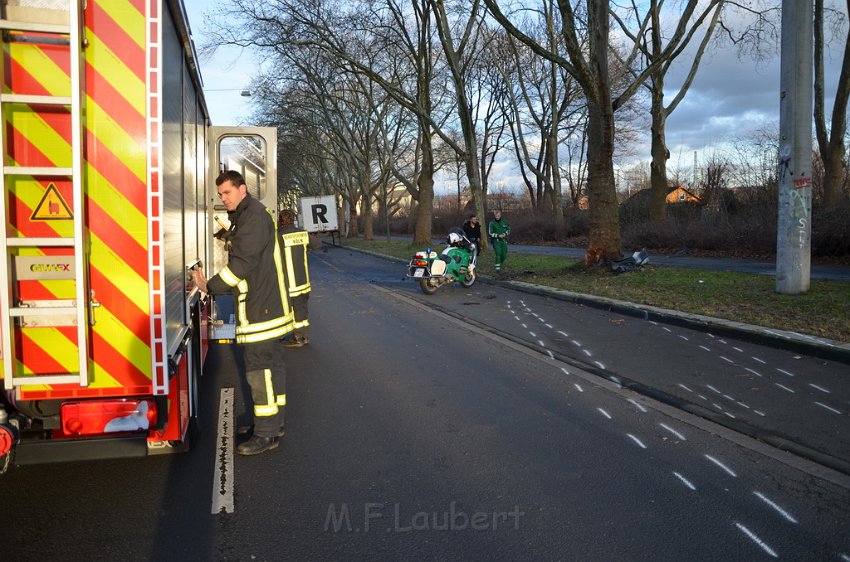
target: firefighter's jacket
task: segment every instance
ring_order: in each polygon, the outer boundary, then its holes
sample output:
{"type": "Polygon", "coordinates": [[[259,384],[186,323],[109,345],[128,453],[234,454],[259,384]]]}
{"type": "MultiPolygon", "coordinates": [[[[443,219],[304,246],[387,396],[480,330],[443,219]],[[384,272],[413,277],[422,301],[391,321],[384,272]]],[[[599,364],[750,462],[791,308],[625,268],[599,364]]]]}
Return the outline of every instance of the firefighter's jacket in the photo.
{"type": "Polygon", "coordinates": [[[236,304],[236,343],[254,343],[284,336],[294,330],[294,319],[287,294],[280,242],[273,213],[249,194],[243,200],[232,214],[229,240],[231,247],[228,263],[220,272],[208,280],[208,290],[211,295],[231,293],[236,304]]]}
{"type": "Polygon", "coordinates": [[[296,297],[310,292],[311,288],[309,274],[307,252],[309,241],[309,236],[307,232],[292,225],[281,228],[281,233],[283,242],[284,262],[289,297],[296,297]]]}

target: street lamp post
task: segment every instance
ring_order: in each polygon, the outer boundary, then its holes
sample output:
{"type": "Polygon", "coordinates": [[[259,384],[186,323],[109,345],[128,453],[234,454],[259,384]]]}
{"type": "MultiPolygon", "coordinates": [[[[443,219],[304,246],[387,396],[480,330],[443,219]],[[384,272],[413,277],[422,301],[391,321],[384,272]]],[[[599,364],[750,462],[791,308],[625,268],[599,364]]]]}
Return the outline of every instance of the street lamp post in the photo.
{"type": "Polygon", "coordinates": [[[811,248],[812,153],[813,57],[812,0],[782,0],[781,74],[780,82],[779,199],[776,265],[776,292],[783,294],[798,294],[807,292],[810,286],[811,248]]]}

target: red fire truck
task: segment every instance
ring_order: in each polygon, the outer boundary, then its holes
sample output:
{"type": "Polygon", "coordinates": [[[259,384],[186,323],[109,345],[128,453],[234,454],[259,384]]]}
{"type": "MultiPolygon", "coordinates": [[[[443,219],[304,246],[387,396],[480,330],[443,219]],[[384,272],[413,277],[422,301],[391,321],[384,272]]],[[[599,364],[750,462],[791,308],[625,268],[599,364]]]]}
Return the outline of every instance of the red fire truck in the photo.
{"type": "Polygon", "coordinates": [[[213,179],[222,169],[236,169],[244,174],[253,196],[276,208],[275,129],[211,127],[183,0],[5,0],[0,3],[3,79],[0,103],[4,193],[0,205],[5,222],[0,239],[5,256],[0,265],[0,353],[0,470],[10,464],[139,456],[186,448],[199,413],[198,390],[209,342],[233,338],[232,318],[219,318],[217,303],[202,297],[191,281],[191,268],[201,264],[212,274],[226,258],[222,245],[213,235],[228,216],[217,200],[213,179]]]}

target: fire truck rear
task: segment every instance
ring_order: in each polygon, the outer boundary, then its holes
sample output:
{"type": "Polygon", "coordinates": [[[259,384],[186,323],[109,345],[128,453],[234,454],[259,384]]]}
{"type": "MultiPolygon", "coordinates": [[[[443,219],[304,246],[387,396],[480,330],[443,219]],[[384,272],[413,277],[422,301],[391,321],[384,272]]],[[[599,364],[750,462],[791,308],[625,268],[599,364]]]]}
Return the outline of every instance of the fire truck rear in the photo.
{"type": "Polygon", "coordinates": [[[249,179],[253,194],[268,202],[274,186],[275,131],[262,128],[227,129],[210,126],[191,35],[182,0],[5,0],[0,3],[4,79],[0,100],[4,192],[0,205],[5,222],[0,241],[5,256],[0,263],[0,352],[0,470],[10,464],[139,456],[185,448],[195,432],[200,405],[198,389],[209,341],[227,341],[229,324],[216,319],[216,304],[203,297],[191,282],[191,268],[202,264],[210,271],[226,256],[212,235],[227,213],[214,205],[215,186],[207,179],[223,169],[238,169],[249,179]],[[211,327],[226,332],[209,339],[211,327]]]}

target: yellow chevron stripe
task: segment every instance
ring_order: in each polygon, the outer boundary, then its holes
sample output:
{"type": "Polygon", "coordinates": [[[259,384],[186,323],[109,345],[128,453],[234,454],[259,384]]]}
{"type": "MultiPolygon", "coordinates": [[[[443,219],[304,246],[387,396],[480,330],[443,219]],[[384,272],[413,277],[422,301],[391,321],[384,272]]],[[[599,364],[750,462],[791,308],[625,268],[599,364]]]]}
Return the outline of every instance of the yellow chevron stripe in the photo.
{"type": "MultiPolygon", "coordinates": [[[[126,358],[142,373],[147,377],[151,379],[151,362],[150,358],[151,348],[141,340],[107,310],[99,307],[95,312],[95,320],[94,331],[113,346],[118,352],[126,358]]],[[[95,374],[98,379],[103,370],[100,366],[95,365],[95,374]]]]}
{"type": "Polygon", "coordinates": [[[110,279],[121,279],[116,285],[123,294],[140,308],[145,314],[149,314],[149,287],[147,281],[141,277],[123,260],[117,255],[95,234],[91,232],[91,254],[90,261],[92,267],[97,269],[110,279]]]}
{"type": "Polygon", "coordinates": [[[47,90],[50,95],[61,96],[70,96],[70,80],[68,74],[43,52],[39,46],[25,43],[12,43],[9,47],[9,52],[12,59],[34,77],[38,83],[47,90]]]}
{"type": "MultiPolygon", "coordinates": [[[[89,181],[89,196],[103,208],[121,219],[121,223],[130,235],[143,247],[147,247],[147,218],[121,194],[92,166],[88,164],[87,169],[89,181]]],[[[57,165],[57,160],[70,155],[70,145],[36,114],[29,110],[13,113],[16,128],[53,163],[57,165]]],[[[145,180],[146,157],[137,144],[111,119],[106,117],[100,121],[97,131],[100,141],[112,147],[119,143],[132,143],[134,152],[139,156],[134,159],[138,164],[132,172],[139,177],[141,181],[145,180]]],[[[31,209],[36,209],[44,193],[45,186],[31,178],[21,177],[12,182],[11,190],[31,209]]],[[[45,221],[59,236],[70,236],[73,231],[73,223],[69,221],[45,221]]],[[[104,115],[100,107],[95,104],[94,113],[98,116],[104,115]]],[[[59,166],[71,164],[58,162],[59,166]]]]}
{"type": "Polygon", "coordinates": [[[146,83],[130,70],[116,53],[111,50],[97,35],[89,31],[90,46],[87,51],[86,58],[90,65],[96,69],[101,76],[143,116],[146,108],[146,83]]]}
{"type": "Polygon", "coordinates": [[[111,17],[137,44],[140,48],[144,48],[145,42],[145,16],[134,8],[131,2],[124,0],[110,0],[100,3],[101,9],[111,17]]]}
{"type": "Polygon", "coordinates": [[[71,157],[70,144],[61,134],[48,124],[28,106],[18,105],[14,110],[8,114],[8,120],[22,136],[44,153],[53,165],[61,167],[71,167],[71,157]],[[49,146],[50,150],[46,150],[49,146]]]}
{"type": "MultiPolygon", "coordinates": [[[[70,373],[77,372],[78,366],[77,346],[56,328],[36,328],[26,329],[22,331],[40,348],[62,366],[63,370],[70,373]]],[[[89,388],[115,388],[123,386],[112,377],[101,369],[94,377],[90,376],[89,388]]],[[[26,390],[32,390],[37,389],[48,390],[53,387],[46,385],[33,385],[22,387],[26,390]]],[[[25,374],[33,374],[25,365],[23,369],[25,374]]]]}
{"type": "MultiPolygon", "coordinates": [[[[96,323],[93,330],[108,342],[134,365],[142,373],[151,378],[150,348],[120,322],[106,309],[98,308],[95,313],[96,323]]],[[[74,342],[65,337],[57,328],[23,328],[27,336],[47,354],[51,356],[66,372],[75,372],[77,368],[77,348],[74,342]]],[[[117,388],[122,386],[102,365],[95,363],[91,370],[89,388],[117,388]]],[[[44,390],[53,388],[44,384],[24,387],[29,390],[37,388],[44,390]]],[[[25,365],[21,367],[24,374],[32,374],[32,370],[25,365]]]]}
{"type": "Polygon", "coordinates": [[[131,136],[90,97],[87,97],[87,125],[89,130],[100,142],[109,147],[114,154],[121,155],[121,161],[142,182],[146,182],[146,153],[143,145],[139,145],[139,140],[131,136]]]}
{"type": "Polygon", "coordinates": [[[87,182],[89,190],[89,197],[102,208],[108,211],[110,215],[116,218],[122,229],[126,231],[142,248],[147,248],[148,218],[131,203],[105,178],[93,166],[87,165],[87,182]]]}
{"type": "MultiPolygon", "coordinates": [[[[51,390],[51,387],[47,385],[31,385],[23,388],[26,390],[36,391],[40,391],[51,390]]],[[[17,359],[15,359],[15,368],[17,373],[32,374],[31,372],[28,372],[24,365],[17,359]]]]}
{"type": "MultiPolygon", "coordinates": [[[[58,329],[49,327],[42,327],[40,328],[22,328],[21,332],[27,336],[41,348],[45,354],[53,358],[66,372],[75,372],[77,369],[77,346],[62,334],[58,329]]],[[[34,373],[24,364],[24,373],[30,375],[34,373]]]]}
{"type": "MultiPolygon", "coordinates": [[[[72,279],[65,279],[61,280],[43,280],[38,283],[56,299],[75,299],[75,281],[72,279]]],[[[44,253],[39,251],[37,255],[41,255],[44,253]]]]}

